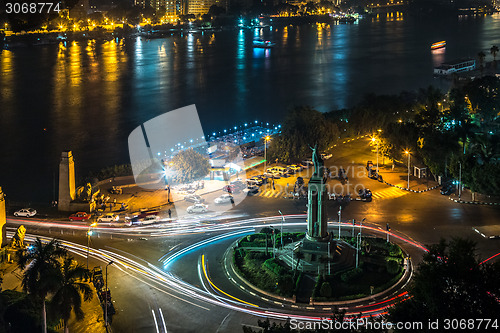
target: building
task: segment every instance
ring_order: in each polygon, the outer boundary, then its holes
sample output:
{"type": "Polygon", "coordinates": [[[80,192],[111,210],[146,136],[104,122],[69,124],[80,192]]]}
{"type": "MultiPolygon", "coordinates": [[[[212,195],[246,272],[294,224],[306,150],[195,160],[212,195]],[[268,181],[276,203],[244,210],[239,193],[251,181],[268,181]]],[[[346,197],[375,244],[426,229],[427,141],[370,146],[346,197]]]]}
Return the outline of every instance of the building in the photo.
{"type": "Polygon", "coordinates": [[[187,3],[187,14],[202,15],[207,14],[209,10],[212,5],[216,5],[223,8],[227,10],[227,1],[223,0],[188,0],[187,3]]]}
{"type": "Polygon", "coordinates": [[[178,12],[177,7],[177,1],[175,0],[134,0],[134,5],[139,7],[144,8],[147,6],[151,7],[157,11],[162,10],[164,9],[166,12],[165,16],[174,16],[182,13],[178,12]]]}
{"type": "Polygon", "coordinates": [[[476,67],[476,61],[473,59],[458,59],[460,60],[455,60],[447,63],[443,63],[439,66],[434,68],[434,75],[448,75],[468,71],[474,70],[476,67]]]}

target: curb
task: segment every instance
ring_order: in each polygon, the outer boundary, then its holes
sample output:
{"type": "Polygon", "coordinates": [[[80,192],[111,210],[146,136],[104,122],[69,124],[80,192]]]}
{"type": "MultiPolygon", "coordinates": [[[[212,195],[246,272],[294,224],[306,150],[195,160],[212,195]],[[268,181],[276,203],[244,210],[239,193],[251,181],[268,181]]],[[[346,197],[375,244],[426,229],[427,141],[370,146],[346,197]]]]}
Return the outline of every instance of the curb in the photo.
{"type": "Polygon", "coordinates": [[[433,187],[423,190],[414,190],[403,187],[396,185],[391,184],[386,182],[387,181],[383,181],[383,183],[385,183],[387,185],[398,188],[402,190],[403,190],[415,193],[421,193],[433,190],[439,187],[441,185],[437,185],[433,187]]]}
{"type": "Polygon", "coordinates": [[[456,203],[467,204],[484,205],[495,206],[500,205],[500,203],[496,202],[490,202],[472,201],[466,201],[458,199],[454,199],[451,197],[449,197],[450,200],[456,203]]]}

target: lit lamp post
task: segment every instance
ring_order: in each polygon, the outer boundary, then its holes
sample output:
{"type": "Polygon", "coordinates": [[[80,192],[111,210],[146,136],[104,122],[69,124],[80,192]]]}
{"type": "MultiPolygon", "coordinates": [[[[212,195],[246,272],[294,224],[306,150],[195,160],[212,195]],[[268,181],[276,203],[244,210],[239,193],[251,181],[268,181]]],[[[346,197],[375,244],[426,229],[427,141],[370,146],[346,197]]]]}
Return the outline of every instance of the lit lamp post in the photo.
{"type": "Polygon", "coordinates": [[[264,164],[265,162],[264,168],[264,172],[266,172],[267,166],[267,141],[271,140],[269,135],[264,138],[265,148],[265,153],[264,160],[265,158],[264,164]]]}
{"type": "Polygon", "coordinates": [[[408,178],[407,189],[411,188],[410,187],[410,161],[411,155],[410,151],[406,150],[405,150],[404,154],[408,155],[408,178]]]}
{"type": "Polygon", "coordinates": [[[108,278],[108,266],[114,263],[111,261],[106,265],[105,270],[105,275],[106,279],[105,284],[105,293],[106,291],[105,300],[105,325],[107,328],[108,324],[108,288],[107,284],[108,278]]]}
{"type": "Polygon", "coordinates": [[[97,224],[97,222],[93,222],[95,223],[90,224],[87,232],[87,270],[89,267],[89,249],[90,237],[92,236],[93,232],[91,229],[91,227],[95,227],[97,224]]]}

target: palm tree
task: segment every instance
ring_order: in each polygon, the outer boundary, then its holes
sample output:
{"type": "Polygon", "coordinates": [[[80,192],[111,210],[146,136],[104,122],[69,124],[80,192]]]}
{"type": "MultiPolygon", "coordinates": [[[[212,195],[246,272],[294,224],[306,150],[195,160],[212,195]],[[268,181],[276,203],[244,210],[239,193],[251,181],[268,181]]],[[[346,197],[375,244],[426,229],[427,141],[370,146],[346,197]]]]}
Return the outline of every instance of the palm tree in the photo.
{"type": "Polygon", "coordinates": [[[46,306],[45,299],[48,293],[55,289],[54,279],[60,266],[58,259],[66,255],[67,251],[63,248],[58,240],[54,239],[44,245],[38,237],[30,249],[21,249],[18,253],[18,267],[24,271],[22,281],[22,286],[24,291],[35,296],[41,300],[43,304],[42,310],[43,332],[47,333],[46,306]]]}
{"type": "Polygon", "coordinates": [[[498,46],[494,45],[490,48],[490,52],[493,56],[495,63],[496,61],[496,56],[499,51],[499,50],[498,46]]]}
{"type": "Polygon", "coordinates": [[[82,295],[85,302],[91,300],[93,296],[92,290],[88,284],[82,281],[88,275],[88,271],[83,264],[79,264],[71,257],[65,257],[56,278],[57,287],[51,300],[51,307],[63,320],[65,333],[69,332],[68,325],[67,325],[72,311],[74,311],[77,320],[82,320],[84,316],[81,306],[82,306],[82,295]]]}

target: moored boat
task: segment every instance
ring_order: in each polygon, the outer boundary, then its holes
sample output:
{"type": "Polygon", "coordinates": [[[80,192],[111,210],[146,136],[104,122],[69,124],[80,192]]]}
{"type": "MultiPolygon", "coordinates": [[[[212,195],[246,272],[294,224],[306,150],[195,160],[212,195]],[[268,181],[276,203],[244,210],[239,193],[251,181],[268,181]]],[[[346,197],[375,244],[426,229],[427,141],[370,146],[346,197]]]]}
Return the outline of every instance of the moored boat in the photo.
{"type": "Polygon", "coordinates": [[[443,48],[446,46],[446,41],[438,41],[440,42],[433,43],[431,46],[431,50],[433,50],[443,48]]]}
{"type": "Polygon", "coordinates": [[[259,48],[271,48],[275,46],[275,43],[271,41],[267,40],[258,39],[253,41],[253,46],[259,48]]]}

